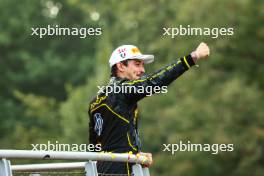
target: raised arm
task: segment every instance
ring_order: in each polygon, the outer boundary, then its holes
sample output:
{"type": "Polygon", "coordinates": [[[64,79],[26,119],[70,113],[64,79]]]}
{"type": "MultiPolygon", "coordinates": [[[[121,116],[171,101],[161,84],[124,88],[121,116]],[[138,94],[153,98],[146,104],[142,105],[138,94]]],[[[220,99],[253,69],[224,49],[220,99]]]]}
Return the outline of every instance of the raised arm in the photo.
{"type": "MultiPolygon", "coordinates": [[[[131,81],[126,81],[122,83],[122,86],[133,86],[136,90],[140,89],[149,87],[153,87],[157,86],[158,87],[167,86],[175,80],[197,62],[197,60],[205,58],[210,55],[209,47],[204,43],[200,43],[196,50],[192,52],[192,53],[188,55],[178,59],[172,63],[164,67],[152,74],[147,76],[144,76],[139,79],[131,81]]],[[[141,93],[136,92],[138,91],[134,91],[132,92],[127,94],[127,97],[133,101],[137,101],[143,98],[147,95],[147,92],[141,93]]]]}

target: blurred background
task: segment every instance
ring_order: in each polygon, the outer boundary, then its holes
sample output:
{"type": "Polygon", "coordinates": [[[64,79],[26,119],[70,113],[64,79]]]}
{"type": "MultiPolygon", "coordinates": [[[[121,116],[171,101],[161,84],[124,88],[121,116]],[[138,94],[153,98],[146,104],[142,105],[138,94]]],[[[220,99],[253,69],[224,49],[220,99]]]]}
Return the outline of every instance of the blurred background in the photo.
{"type": "Polygon", "coordinates": [[[264,93],[263,45],[264,33],[264,2],[259,0],[224,0],[220,1],[212,0],[151,0],[137,0],[131,1],[103,0],[99,1],[93,0],[0,0],[0,106],[0,149],[21,149],[32,150],[31,144],[53,142],[76,144],[88,143],[88,117],[87,113],[89,102],[98,90],[97,86],[105,85],[109,81],[110,73],[108,60],[113,49],[122,44],[133,44],[138,46],[143,53],[154,54],[156,59],[154,63],[146,66],[146,72],[150,73],[178,58],[193,51],[201,41],[207,42],[211,49],[211,54],[208,60],[199,62],[200,67],[191,69],[170,86],[167,94],[156,95],[145,99],[139,103],[141,120],[140,131],[143,143],[143,151],[153,153],[154,163],[150,170],[152,174],[158,176],[213,176],[231,175],[236,176],[264,176],[264,93]],[[41,38],[31,35],[31,27],[47,27],[47,25],[58,25],[62,27],[102,27],[102,36],[89,36],[83,39],[76,36],[45,36],[41,38]],[[209,152],[178,152],[173,155],[167,152],[163,152],[163,144],[180,142],[179,140],[202,144],[206,143],[213,144],[230,143],[234,144],[234,152],[223,152],[213,155],[209,152]],[[234,28],[234,35],[215,38],[208,36],[177,36],[173,39],[167,36],[163,36],[163,27],[178,27],[181,25],[196,27],[217,27],[234,28]]]}

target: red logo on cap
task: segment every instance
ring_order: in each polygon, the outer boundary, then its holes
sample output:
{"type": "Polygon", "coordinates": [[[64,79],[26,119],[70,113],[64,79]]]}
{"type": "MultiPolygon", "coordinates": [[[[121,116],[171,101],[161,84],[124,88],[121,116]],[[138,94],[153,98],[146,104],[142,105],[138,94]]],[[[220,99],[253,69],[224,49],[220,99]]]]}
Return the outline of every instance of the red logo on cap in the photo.
{"type": "Polygon", "coordinates": [[[121,48],[123,49],[118,49],[118,50],[120,57],[125,58],[126,54],[126,48],[121,48]]]}

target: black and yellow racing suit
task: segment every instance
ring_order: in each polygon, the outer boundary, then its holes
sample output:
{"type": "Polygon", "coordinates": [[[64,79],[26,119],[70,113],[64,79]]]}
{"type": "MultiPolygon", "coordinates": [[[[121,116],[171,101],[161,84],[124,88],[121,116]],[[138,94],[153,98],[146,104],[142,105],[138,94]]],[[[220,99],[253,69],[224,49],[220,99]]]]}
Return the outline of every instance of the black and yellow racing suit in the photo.
{"type": "MultiPolygon", "coordinates": [[[[138,115],[137,102],[146,96],[146,93],[139,93],[135,92],[129,93],[108,93],[106,95],[105,91],[101,91],[90,103],[89,112],[90,119],[89,126],[89,139],[91,144],[101,144],[102,150],[106,152],[121,153],[138,153],[141,149],[141,144],[138,131],[138,115]]],[[[175,61],[171,64],[148,76],[144,76],[136,80],[129,80],[112,76],[108,85],[106,86],[135,86],[135,88],[139,87],[156,86],[167,86],[195,64],[190,54],[175,61]]],[[[109,162],[98,162],[97,166],[98,168],[98,173],[111,174],[124,174],[131,175],[131,165],[127,163],[109,162]]]]}

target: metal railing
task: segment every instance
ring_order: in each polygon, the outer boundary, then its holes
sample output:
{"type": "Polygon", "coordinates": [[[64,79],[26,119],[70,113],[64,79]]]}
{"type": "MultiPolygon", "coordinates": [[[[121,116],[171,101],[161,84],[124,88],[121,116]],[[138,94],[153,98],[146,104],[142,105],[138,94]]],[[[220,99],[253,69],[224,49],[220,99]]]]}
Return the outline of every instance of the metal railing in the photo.
{"type": "Polygon", "coordinates": [[[115,153],[93,152],[70,152],[48,151],[42,151],[20,150],[0,150],[0,158],[3,158],[0,161],[0,176],[12,176],[12,171],[42,171],[61,170],[68,169],[66,170],[81,169],[85,169],[85,176],[98,176],[97,169],[95,161],[104,161],[121,162],[125,162],[134,163],[132,167],[132,171],[134,176],[150,176],[149,172],[148,167],[142,168],[141,164],[149,164],[148,160],[145,156],[139,155],[135,155],[127,153],[115,153]],[[57,160],[82,160],[87,162],[62,163],[37,164],[15,165],[11,165],[10,159],[34,159],[57,160]]]}

